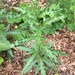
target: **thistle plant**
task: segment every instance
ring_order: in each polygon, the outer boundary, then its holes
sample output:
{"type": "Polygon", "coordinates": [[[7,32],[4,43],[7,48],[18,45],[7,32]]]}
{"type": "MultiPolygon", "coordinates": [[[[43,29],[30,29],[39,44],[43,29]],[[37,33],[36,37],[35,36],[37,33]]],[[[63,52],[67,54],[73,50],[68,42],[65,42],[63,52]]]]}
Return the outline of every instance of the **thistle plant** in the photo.
{"type": "MultiPolygon", "coordinates": [[[[8,51],[10,55],[12,55],[11,51],[10,51],[12,47],[15,47],[19,49],[20,50],[22,50],[29,56],[23,60],[25,61],[23,62],[27,63],[23,66],[22,73],[23,74],[27,73],[30,69],[34,68],[35,72],[35,74],[40,73],[40,75],[46,75],[46,72],[51,69],[55,71],[57,71],[57,67],[56,69],[55,64],[58,64],[59,66],[60,63],[57,57],[60,55],[66,55],[58,50],[54,50],[52,47],[54,41],[50,42],[51,43],[46,44],[46,38],[42,38],[42,34],[46,35],[46,36],[50,34],[55,34],[53,33],[57,30],[61,30],[64,25],[66,16],[63,14],[61,14],[62,9],[61,9],[59,4],[55,5],[57,4],[53,4],[48,8],[44,8],[40,7],[42,8],[37,7],[37,2],[33,2],[33,3],[28,5],[24,3],[22,3],[21,2],[20,7],[12,7],[12,9],[8,11],[4,15],[5,10],[2,10],[2,13],[0,15],[0,19],[1,19],[5,18],[7,22],[8,25],[5,28],[3,24],[1,24],[1,31],[0,31],[2,34],[0,36],[5,38],[5,40],[2,40],[6,42],[4,43],[0,40],[0,46],[1,44],[0,49],[1,53],[3,51],[8,51]],[[9,42],[11,41],[7,40],[7,37],[5,36],[7,36],[11,35],[15,41],[11,43],[9,42]],[[11,31],[10,28],[10,27],[12,23],[14,27],[17,26],[16,29],[15,29],[11,31]],[[27,47],[26,43],[30,43],[29,44],[27,47]],[[7,45],[4,44],[8,43],[7,45]],[[5,30],[5,34],[4,32],[5,30]]],[[[0,38],[1,39],[3,38],[0,38]]]]}

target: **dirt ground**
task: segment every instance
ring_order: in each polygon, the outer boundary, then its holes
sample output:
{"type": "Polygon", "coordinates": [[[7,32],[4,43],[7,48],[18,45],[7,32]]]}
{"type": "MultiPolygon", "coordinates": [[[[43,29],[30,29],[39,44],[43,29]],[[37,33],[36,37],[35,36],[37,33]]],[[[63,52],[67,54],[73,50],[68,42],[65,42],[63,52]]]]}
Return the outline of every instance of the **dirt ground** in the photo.
{"type": "MultiPolygon", "coordinates": [[[[63,65],[57,66],[59,65],[56,65],[59,71],[58,74],[61,75],[75,75],[75,31],[71,32],[69,32],[66,28],[65,26],[61,31],[56,31],[55,34],[51,35],[49,35],[45,38],[47,38],[47,43],[51,41],[51,40],[55,40],[54,45],[53,43],[53,48],[54,48],[66,53],[68,55],[65,57],[59,56],[58,58],[62,64],[63,65]]],[[[4,52],[2,55],[3,58],[4,56],[5,61],[0,67],[0,75],[21,75],[21,71],[23,67],[24,63],[23,62],[23,58],[25,58],[26,57],[24,53],[22,51],[18,50],[13,50],[14,56],[14,57],[11,62],[7,62],[9,61],[6,59],[7,54],[6,56],[4,52]]],[[[31,70],[26,74],[24,75],[35,75],[33,70],[31,70]]],[[[48,75],[53,75],[57,73],[54,72],[48,72],[48,75]]],[[[12,0],[11,0],[7,0],[11,2],[12,1],[14,2],[13,5],[15,4],[17,4],[17,2],[19,3],[17,0],[14,1],[17,1],[16,3],[12,0]]],[[[41,0],[39,1],[43,2],[41,0]]]]}

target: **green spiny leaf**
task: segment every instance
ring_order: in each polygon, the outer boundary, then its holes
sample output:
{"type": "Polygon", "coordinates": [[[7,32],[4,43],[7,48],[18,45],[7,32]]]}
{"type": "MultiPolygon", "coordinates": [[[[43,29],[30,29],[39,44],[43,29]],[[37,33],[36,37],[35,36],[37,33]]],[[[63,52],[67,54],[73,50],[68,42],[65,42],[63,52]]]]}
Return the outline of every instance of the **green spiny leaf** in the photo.
{"type": "MultiPolygon", "coordinates": [[[[25,73],[29,70],[27,70],[31,63],[33,62],[36,55],[37,54],[33,54],[27,62],[23,69],[22,68],[22,73],[25,73]]],[[[31,67],[30,66],[30,68],[31,68],[31,67]]]]}

